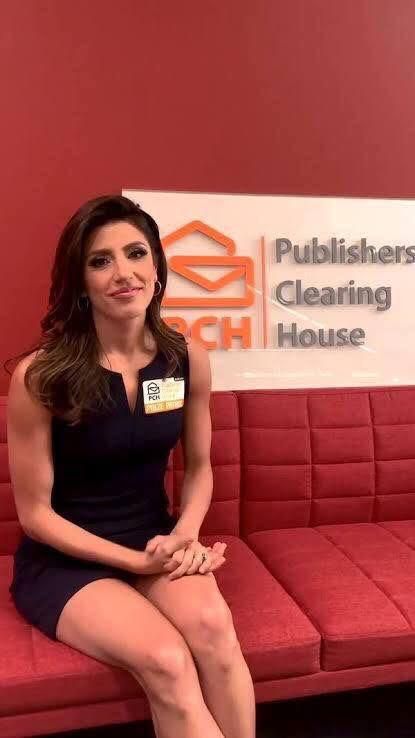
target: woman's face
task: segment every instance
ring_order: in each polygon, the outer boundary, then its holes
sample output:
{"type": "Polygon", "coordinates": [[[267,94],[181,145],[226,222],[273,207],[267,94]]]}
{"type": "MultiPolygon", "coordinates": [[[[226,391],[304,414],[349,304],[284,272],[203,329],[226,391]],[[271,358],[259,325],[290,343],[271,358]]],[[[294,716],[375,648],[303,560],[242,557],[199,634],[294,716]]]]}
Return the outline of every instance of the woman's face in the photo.
{"type": "Polygon", "coordinates": [[[87,249],[84,273],[86,291],[94,309],[114,317],[129,317],[144,313],[153,296],[155,280],[158,278],[149,242],[145,236],[137,227],[126,222],[121,221],[108,224],[97,229],[92,235],[87,249]],[[113,292],[128,287],[134,288],[134,292],[124,297],[114,297],[113,292]]]}

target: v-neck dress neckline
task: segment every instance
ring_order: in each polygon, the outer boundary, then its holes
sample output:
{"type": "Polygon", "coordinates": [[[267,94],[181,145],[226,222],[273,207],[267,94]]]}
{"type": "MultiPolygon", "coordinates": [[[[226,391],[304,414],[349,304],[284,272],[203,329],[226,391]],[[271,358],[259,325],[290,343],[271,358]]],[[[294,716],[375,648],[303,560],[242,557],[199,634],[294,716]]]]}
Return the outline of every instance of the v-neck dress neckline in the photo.
{"type": "Polygon", "coordinates": [[[101,368],[108,373],[117,377],[122,386],[124,399],[130,418],[135,418],[140,401],[140,397],[139,394],[141,390],[141,374],[147,372],[155,364],[158,359],[160,354],[160,350],[158,350],[152,360],[146,365],[137,369],[136,374],[138,380],[137,385],[137,393],[135,403],[133,410],[131,410],[123,375],[123,373],[108,369],[100,364],[101,368]]]}

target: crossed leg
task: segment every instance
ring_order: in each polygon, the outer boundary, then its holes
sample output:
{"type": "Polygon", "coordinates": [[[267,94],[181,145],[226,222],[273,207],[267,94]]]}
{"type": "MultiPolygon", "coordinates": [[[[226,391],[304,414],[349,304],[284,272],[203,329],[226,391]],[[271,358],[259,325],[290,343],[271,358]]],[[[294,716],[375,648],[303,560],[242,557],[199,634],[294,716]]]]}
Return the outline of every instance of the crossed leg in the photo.
{"type": "Polygon", "coordinates": [[[251,676],[242,654],[233,625],[232,615],[218,587],[213,572],[202,575],[183,576],[175,580],[169,580],[167,575],[159,575],[138,577],[135,583],[136,589],[162,613],[182,635],[189,647],[195,661],[205,702],[226,738],[255,738],[255,699],[251,676]]]}
{"type": "Polygon", "coordinates": [[[158,738],[195,738],[201,736],[205,738],[225,738],[205,703],[193,657],[183,637],[171,623],[154,605],[131,586],[120,580],[108,578],[94,581],[83,587],[67,602],[59,618],[56,633],[57,639],[103,662],[128,670],[143,688],[149,700],[158,738]]]}

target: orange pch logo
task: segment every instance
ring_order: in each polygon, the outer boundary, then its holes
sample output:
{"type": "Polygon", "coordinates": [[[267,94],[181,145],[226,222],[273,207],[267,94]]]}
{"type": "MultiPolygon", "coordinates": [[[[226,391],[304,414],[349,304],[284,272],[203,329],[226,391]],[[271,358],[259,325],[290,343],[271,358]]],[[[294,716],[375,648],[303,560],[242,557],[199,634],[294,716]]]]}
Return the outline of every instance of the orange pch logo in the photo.
{"type": "Polygon", "coordinates": [[[198,220],[194,220],[166,236],[162,241],[163,248],[167,249],[171,244],[190,234],[197,232],[201,233],[223,246],[227,255],[178,255],[170,257],[168,264],[169,269],[202,288],[205,294],[198,297],[172,297],[164,296],[162,303],[163,307],[214,307],[218,308],[227,307],[248,307],[254,303],[254,261],[249,257],[235,255],[236,246],[233,240],[213,228],[198,220]],[[207,278],[192,269],[198,266],[214,266],[229,267],[229,271],[217,279],[207,278]],[[242,280],[245,292],[240,297],[216,295],[215,292],[228,285],[238,280],[242,280]],[[209,295],[205,293],[213,293],[209,295]]]}

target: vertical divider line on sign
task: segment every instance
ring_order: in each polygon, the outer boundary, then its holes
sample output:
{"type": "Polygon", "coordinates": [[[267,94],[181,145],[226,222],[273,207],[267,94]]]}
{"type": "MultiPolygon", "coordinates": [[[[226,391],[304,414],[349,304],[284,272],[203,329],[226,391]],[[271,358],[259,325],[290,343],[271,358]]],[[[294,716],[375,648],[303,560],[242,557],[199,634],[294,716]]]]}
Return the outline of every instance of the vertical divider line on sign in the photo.
{"type": "Polygon", "coordinates": [[[267,321],[267,308],[266,304],[267,288],[266,272],[265,257],[265,237],[261,235],[260,242],[261,272],[262,284],[262,328],[263,348],[266,349],[267,348],[268,338],[267,334],[268,330],[267,321]]]}

